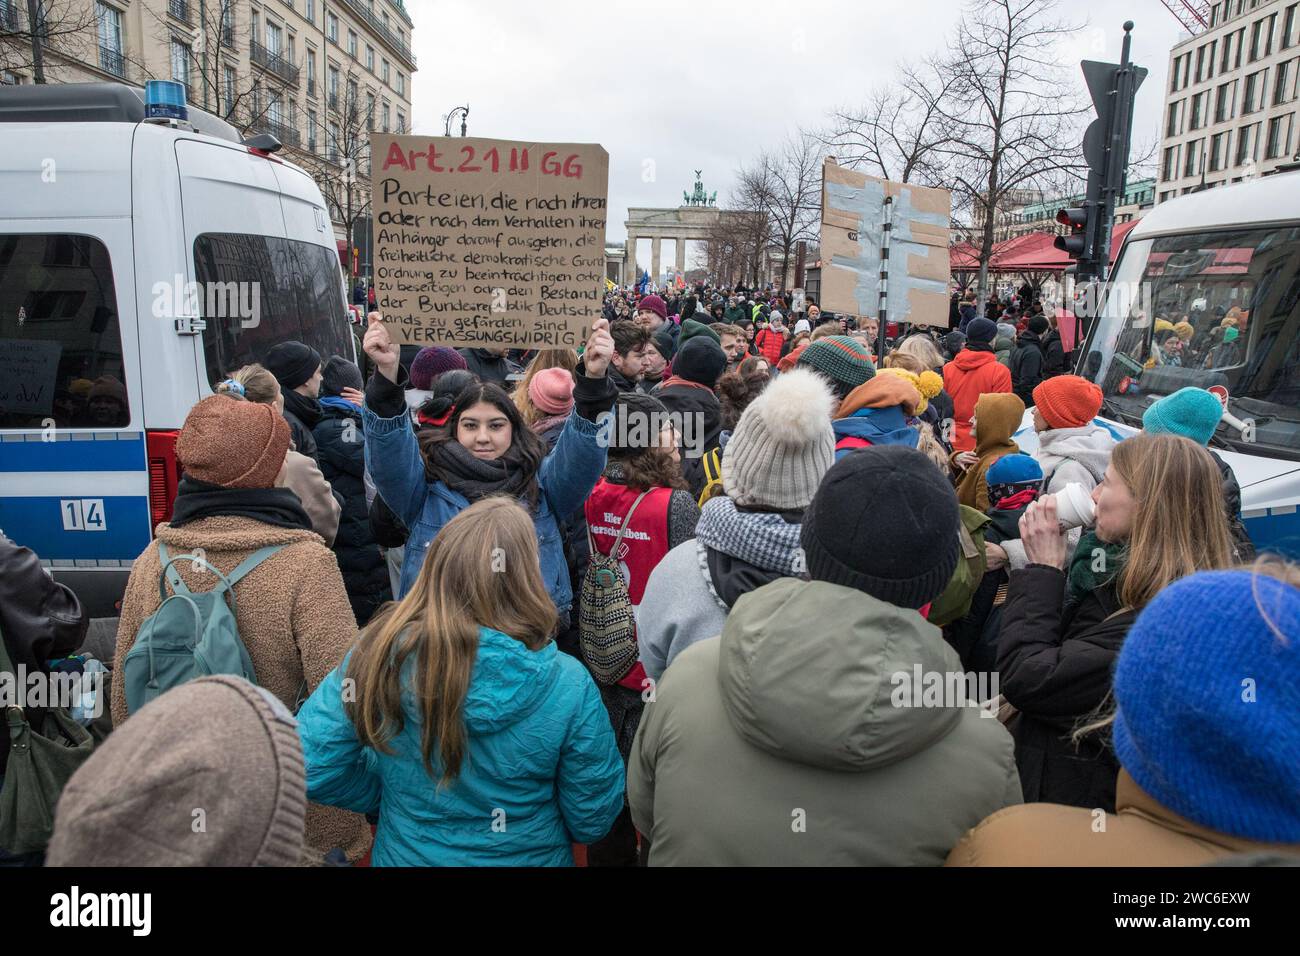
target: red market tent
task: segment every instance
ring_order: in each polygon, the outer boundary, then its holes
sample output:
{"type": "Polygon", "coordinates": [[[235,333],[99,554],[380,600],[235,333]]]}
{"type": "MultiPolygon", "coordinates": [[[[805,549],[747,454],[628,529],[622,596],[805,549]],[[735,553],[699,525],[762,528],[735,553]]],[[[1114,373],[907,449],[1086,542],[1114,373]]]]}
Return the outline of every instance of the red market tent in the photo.
{"type": "MultiPolygon", "coordinates": [[[[994,245],[989,262],[989,271],[996,273],[1060,272],[1074,263],[1067,254],[1054,246],[1055,234],[1042,232],[1033,232],[1008,239],[994,245]]],[[[950,271],[978,271],[978,249],[973,243],[965,242],[950,246],[950,271]]],[[[1114,226],[1111,237],[1110,256],[1112,265],[1124,238],[1138,221],[1134,220],[1114,226]]]]}

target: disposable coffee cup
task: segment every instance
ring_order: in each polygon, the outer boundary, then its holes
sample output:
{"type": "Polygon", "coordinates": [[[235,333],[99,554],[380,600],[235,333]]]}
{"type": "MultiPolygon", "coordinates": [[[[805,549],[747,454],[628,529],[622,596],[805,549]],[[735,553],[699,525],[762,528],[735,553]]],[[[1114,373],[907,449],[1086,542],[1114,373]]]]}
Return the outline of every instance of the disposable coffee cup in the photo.
{"type": "Polygon", "coordinates": [[[1091,526],[1095,519],[1095,505],[1088,491],[1079,483],[1071,482],[1052,496],[1056,499],[1058,520],[1064,532],[1077,528],[1091,526]]]}

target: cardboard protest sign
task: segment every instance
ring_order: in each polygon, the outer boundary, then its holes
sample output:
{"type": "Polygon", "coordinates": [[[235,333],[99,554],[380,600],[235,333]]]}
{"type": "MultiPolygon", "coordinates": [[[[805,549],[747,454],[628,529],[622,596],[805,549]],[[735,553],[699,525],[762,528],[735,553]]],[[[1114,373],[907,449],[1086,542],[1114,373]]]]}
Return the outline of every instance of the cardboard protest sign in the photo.
{"type": "Polygon", "coordinates": [[[886,307],[888,320],[947,328],[949,323],[949,232],[952,200],[949,191],[891,182],[838,166],[831,158],[823,166],[821,246],[821,306],[826,310],[863,317],[878,317],[881,301],[881,277],[886,197],[894,197],[890,232],[886,307]]]}
{"type": "Polygon", "coordinates": [[[601,312],[605,279],[604,246],[607,210],[608,154],[600,145],[517,142],[473,137],[449,138],[375,133],[371,137],[377,306],[402,344],[531,347],[579,347],[601,312]]]}
{"type": "Polygon", "coordinates": [[[44,415],[51,413],[55,389],[58,366],[63,346],[59,341],[10,339],[0,339],[0,414],[44,415]]]}

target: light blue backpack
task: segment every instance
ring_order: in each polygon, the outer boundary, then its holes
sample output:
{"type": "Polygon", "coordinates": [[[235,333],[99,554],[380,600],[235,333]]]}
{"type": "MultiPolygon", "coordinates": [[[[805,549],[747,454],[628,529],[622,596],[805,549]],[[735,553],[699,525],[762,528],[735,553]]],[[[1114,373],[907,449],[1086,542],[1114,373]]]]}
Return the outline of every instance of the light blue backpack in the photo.
{"type": "Polygon", "coordinates": [[[233,585],[285,545],[262,547],[239,564],[227,577],[202,558],[188,553],[170,557],[164,544],[159,541],[159,555],[163,568],[158,581],[162,602],[158,610],[144,621],[122,665],[127,711],[132,714],[169,689],[204,675],[233,674],[257,683],[252,662],[237,629],[233,585]],[[217,587],[207,592],[190,592],[172,564],[187,559],[220,578],[217,587]],[[167,595],[167,583],[171,584],[173,595],[167,595]]]}

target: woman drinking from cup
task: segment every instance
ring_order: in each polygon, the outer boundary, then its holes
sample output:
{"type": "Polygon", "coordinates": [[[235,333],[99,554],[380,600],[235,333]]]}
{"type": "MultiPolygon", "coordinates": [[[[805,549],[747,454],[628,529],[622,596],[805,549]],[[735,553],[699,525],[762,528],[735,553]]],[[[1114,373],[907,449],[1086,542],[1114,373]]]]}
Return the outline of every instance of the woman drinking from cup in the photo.
{"type": "Polygon", "coordinates": [[[1089,518],[1076,486],[1032,503],[1019,524],[1029,566],[1011,573],[999,640],[997,665],[1002,696],[1017,711],[1007,724],[1016,742],[1016,758],[1026,802],[1041,801],[1114,811],[1117,764],[1104,736],[1090,734],[1073,743],[1070,734],[1101,707],[1110,693],[1112,670],[1121,645],[1138,612],[1167,585],[1196,571],[1229,567],[1232,555],[1217,468],[1203,447],[1177,436],[1143,434],[1116,445],[1102,483],[1092,490],[1096,525],[1084,534],[1072,556],[1068,553],[1062,517],[1072,526],[1089,518]]]}

